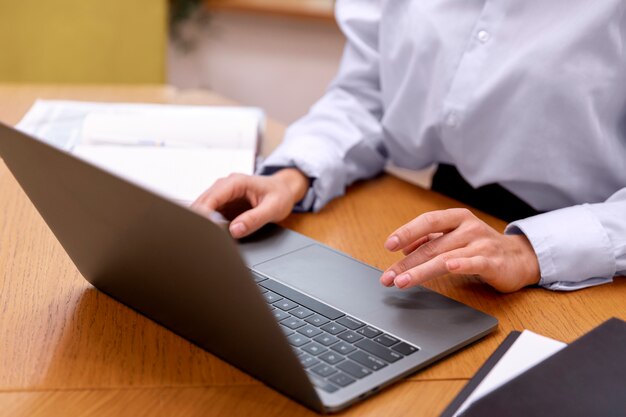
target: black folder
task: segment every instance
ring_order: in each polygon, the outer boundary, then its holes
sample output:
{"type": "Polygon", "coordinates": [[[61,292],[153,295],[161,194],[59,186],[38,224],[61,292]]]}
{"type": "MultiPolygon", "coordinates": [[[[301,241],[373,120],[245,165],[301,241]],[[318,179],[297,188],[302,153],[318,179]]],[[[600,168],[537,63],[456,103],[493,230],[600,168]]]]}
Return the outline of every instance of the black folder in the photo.
{"type": "Polygon", "coordinates": [[[626,322],[614,318],[607,321],[532,368],[473,403],[461,416],[466,417],[546,417],[626,417],[626,322]]]}

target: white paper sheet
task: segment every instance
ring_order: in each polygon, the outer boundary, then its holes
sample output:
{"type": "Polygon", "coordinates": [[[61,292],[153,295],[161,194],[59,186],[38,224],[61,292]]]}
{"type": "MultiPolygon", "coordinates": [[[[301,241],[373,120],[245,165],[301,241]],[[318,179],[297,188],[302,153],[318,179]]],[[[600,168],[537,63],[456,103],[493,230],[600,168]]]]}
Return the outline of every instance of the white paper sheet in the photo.
{"type": "Polygon", "coordinates": [[[73,152],[77,156],[125,179],[183,205],[189,205],[217,179],[234,172],[251,174],[254,164],[254,151],[247,149],[227,149],[165,148],[92,145],[77,145],[73,152]]]}
{"type": "Polygon", "coordinates": [[[208,147],[217,149],[232,148],[255,148],[258,137],[259,117],[255,112],[245,111],[235,112],[212,108],[190,108],[186,106],[181,109],[175,106],[167,106],[153,109],[142,108],[123,113],[97,112],[89,113],[84,120],[81,135],[81,144],[92,144],[151,145],[179,147],[208,147]]]}
{"type": "Polygon", "coordinates": [[[263,113],[259,109],[250,107],[227,107],[85,102],[75,101],[37,100],[16,127],[52,145],[69,152],[134,183],[184,205],[190,204],[217,179],[233,172],[252,174],[254,170],[257,142],[263,126],[263,113]]]}
{"type": "MultiPolygon", "coordinates": [[[[105,103],[57,100],[37,100],[20,122],[15,127],[20,130],[65,150],[70,150],[83,140],[83,134],[113,136],[120,142],[130,142],[139,134],[149,136],[156,131],[160,136],[189,143],[204,142],[204,145],[212,144],[216,147],[250,147],[257,138],[256,133],[263,130],[263,113],[259,108],[249,107],[194,106],[176,105],[120,103],[105,103]]],[[[91,137],[86,137],[85,143],[91,142],[91,137]]]]}

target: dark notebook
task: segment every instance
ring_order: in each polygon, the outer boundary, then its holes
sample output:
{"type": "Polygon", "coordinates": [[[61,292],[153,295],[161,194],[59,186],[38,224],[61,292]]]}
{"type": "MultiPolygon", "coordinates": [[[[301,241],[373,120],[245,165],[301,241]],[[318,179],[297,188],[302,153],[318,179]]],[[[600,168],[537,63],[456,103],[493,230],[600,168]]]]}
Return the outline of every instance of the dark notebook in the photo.
{"type": "Polygon", "coordinates": [[[605,322],[544,361],[475,402],[461,416],[466,417],[546,417],[626,417],[626,322],[614,318],[605,322]]]}

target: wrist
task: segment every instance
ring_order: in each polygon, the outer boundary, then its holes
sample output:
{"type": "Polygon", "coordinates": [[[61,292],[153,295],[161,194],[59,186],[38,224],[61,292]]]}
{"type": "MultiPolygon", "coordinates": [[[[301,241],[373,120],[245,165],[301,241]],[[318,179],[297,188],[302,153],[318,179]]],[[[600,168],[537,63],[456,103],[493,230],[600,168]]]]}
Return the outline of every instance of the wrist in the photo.
{"type": "Polygon", "coordinates": [[[539,283],[541,276],[538,258],[530,242],[526,236],[522,234],[517,235],[511,235],[510,237],[516,240],[521,256],[522,269],[523,273],[522,274],[523,286],[535,285],[539,283]]]}
{"type": "Polygon", "coordinates": [[[309,178],[297,168],[285,168],[278,171],[274,174],[272,176],[280,180],[288,189],[293,199],[293,204],[295,204],[304,198],[309,187],[310,183],[309,178]]]}

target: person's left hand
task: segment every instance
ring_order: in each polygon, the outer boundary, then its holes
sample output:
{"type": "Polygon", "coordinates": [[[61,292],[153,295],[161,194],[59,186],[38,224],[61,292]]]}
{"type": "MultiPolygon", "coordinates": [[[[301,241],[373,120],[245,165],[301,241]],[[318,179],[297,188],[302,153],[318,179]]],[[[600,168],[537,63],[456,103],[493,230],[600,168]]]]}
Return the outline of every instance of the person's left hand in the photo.
{"type": "Polygon", "coordinates": [[[477,275],[485,282],[502,292],[511,292],[539,282],[540,274],[538,260],[530,243],[524,235],[504,235],[498,232],[479,219],[467,209],[456,208],[425,213],[399,228],[391,234],[385,243],[385,248],[391,251],[403,251],[405,257],[388,268],[381,277],[381,283],[386,286],[394,285],[402,289],[414,286],[449,273],[473,275],[477,275]]]}

